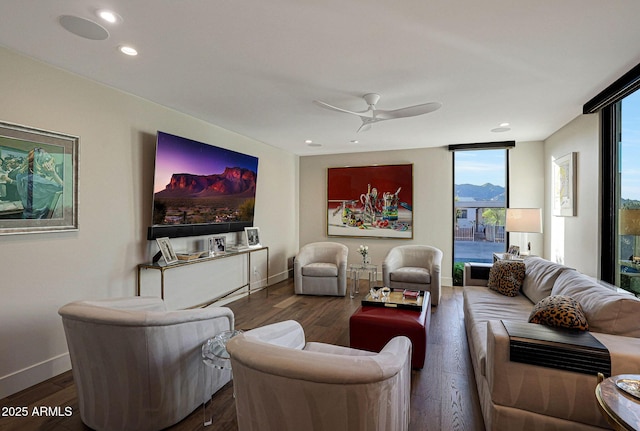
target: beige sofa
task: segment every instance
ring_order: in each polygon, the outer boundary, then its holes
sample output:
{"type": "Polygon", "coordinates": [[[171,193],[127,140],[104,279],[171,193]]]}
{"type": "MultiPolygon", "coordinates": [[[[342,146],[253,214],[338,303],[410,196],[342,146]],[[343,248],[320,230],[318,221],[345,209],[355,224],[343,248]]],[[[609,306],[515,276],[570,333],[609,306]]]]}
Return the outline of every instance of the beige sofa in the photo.
{"type": "Polygon", "coordinates": [[[569,295],[581,304],[589,325],[591,334],[609,350],[612,375],[640,373],[640,301],[567,267],[536,257],[530,257],[525,260],[526,271],[522,289],[516,297],[508,297],[488,288],[486,274],[472,274],[472,264],[465,264],[464,277],[464,311],[465,325],[486,431],[511,430],[593,430],[610,428],[598,408],[594,392],[597,382],[597,376],[510,361],[510,350],[509,336],[501,320],[527,322],[534,305],[544,297],[552,295],[569,295]]]}

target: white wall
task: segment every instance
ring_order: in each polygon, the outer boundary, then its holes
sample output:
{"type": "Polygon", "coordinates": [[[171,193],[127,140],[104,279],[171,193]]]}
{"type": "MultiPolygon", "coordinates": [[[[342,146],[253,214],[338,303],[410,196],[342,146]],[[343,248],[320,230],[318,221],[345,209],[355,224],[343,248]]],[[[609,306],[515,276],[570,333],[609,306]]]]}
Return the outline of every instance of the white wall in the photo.
{"type": "Polygon", "coordinates": [[[346,244],[349,248],[349,263],[361,262],[361,257],[356,251],[360,244],[368,244],[372,263],[380,265],[388,250],[393,246],[412,243],[432,245],[444,251],[443,265],[443,276],[451,280],[451,253],[446,252],[450,247],[452,236],[452,160],[451,155],[446,148],[422,149],[300,157],[300,244],[327,240],[326,210],[327,206],[327,167],[360,166],[379,164],[402,164],[413,163],[413,194],[414,236],[413,240],[361,238],[331,238],[330,240],[346,244]]]}
{"type": "MultiPolygon", "coordinates": [[[[433,245],[443,251],[442,276],[444,285],[452,286],[452,252],[453,248],[452,217],[453,170],[452,154],[444,147],[434,148],[332,155],[306,156],[300,158],[300,244],[327,240],[345,243],[349,248],[349,264],[358,262],[362,259],[356,250],[360,244],[368,245],[373,263],[380,266],[388,250],[394,246],[413,243],[433,245]],[[413,180],[414,238],[410,240],[334,237],[328,238],[326,223],[327,169],[331,167],[372,165],[377,164],[399,164],[413,163],[413,180]]],[[[518,143],[511,151],[511,197],[515,190],[519,197],[511,200],[524,207],[541,206],[544,200],[543,142],[518,143]]],[[[532,244],[542,251],[542,237],[531,235],[532,244]]]]}
{"type": "Polygon", "coordinates": [[[509,208],[543,208],[543,234],[527,233],[509,233],[510,244],[519,245],[522,251],[527,242],[531,242],[531,254],[544,257],[544,234],[546,227],[544,222],[545,204],[545,181],[544,142],[537,141],[517,143],[516,148],[509,151],[510,166],[509,208]]]}
{"type": "MultiPolygon", "coordinates": [[[[134,295],[136,287],[136,268],[139,263],[147,262],[156,245],[146,240],[146,229],[151,219],[155,133],[159,130],[257,156],[259,163],[255,224],[261,228],[262,243],[271,247],[270,263],[271,283],[287,276],[287,260],[297,252],[298,157],[150,102],[106,87],[21,56],[0,48],[0,120],[79,136],[79,231],[73,232],[0,236],[1,276],[0,331],[0,398],[32,385],[69,369],[67,349],[58,309],[63,304],[78,299],[134,295]]],[[[176,240],[176,247],[189,248],[188,240],[176,240]]]]}
{"type": "Polygon", "coordinates": [[[559,262],[576,269],[590,276],[598,277],[600,265],[600,243],[599,239],[600,225],[600,180],[599,117],[595,114],[590,115],[581,115],[555,133],[545,141],[545,171],[546,185],[545,200],[548,210],[545,214],[545,253],[551,260],[559,262]],[[575,217],[558,217],[552,215],[552,178],[553,174],[552,163],[553,159],[567,155],[572,152],[577,152],[577,213],[575,217]]]}

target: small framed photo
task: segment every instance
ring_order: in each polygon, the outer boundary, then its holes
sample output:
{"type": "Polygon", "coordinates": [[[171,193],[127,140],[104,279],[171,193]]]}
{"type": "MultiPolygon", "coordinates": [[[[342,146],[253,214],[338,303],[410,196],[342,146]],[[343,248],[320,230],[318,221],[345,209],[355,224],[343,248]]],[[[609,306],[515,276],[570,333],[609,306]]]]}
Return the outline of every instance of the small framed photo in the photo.
{"type": "Polygon", "coordinates": [[[210,255],[220,254],[226,252],[226,236],[214,236],[209,238],[209,251],[210,255]]]}
{"type": "Polygon", "coordinates": [[[261,247],[260,235],[258,227],[245,227],[245,237],[248,247],[253,248],[261,247]]]}
{"type": "Polygon", "coordinates": [[[156,241],[158,245],[166,264],[174,263],[178,261],[178,258],[174,250],[168,237],[164,237],[160,238],[157,238],[156,241]]]}
{"type": "Polygon", "coordinates": [[[515,256],[519,256],[520,254],[520,247],[515,245],[510,245],[508,249],[507,253],[512,255],[515,256]]]}

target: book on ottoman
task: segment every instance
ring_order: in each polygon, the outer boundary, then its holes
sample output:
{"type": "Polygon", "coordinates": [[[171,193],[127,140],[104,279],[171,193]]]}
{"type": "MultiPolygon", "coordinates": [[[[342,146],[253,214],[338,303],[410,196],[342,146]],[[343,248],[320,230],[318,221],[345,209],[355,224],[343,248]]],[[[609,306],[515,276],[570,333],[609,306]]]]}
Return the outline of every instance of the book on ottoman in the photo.
{"type": "Polygon", "coordinates": [[[405,289],[403,292],[403,297],[405,298],[409,298],[416,299],[420,296],[420,292],[418,291],[409,290],[405,289]]]}

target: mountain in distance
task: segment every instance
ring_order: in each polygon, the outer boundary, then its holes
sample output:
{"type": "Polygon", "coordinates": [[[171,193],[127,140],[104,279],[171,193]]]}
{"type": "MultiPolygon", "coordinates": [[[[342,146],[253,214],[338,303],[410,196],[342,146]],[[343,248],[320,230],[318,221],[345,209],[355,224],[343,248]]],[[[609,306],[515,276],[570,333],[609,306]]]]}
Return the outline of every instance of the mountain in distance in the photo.
{"type": "Polygon", "coordinates": [[[248,169],[236,167],[227,167],[222,174],[203,175],[199,175],[184,173],[173,173],[170,182],[165,189],[156,193],[155,196],[161,198],[207,198],[221,196],[244,196],[251,197],[255,195],[256,187],[256,173],[248,169]]]}
{"type": "Polygon", "coordinates": [[[492,183],[486,183],[482,185],[464,184],[454,185],[455,195],[460,198],[471,198],[477,201],[505,201],[505,188],[501,186],[490,184],[492,183]]]}

